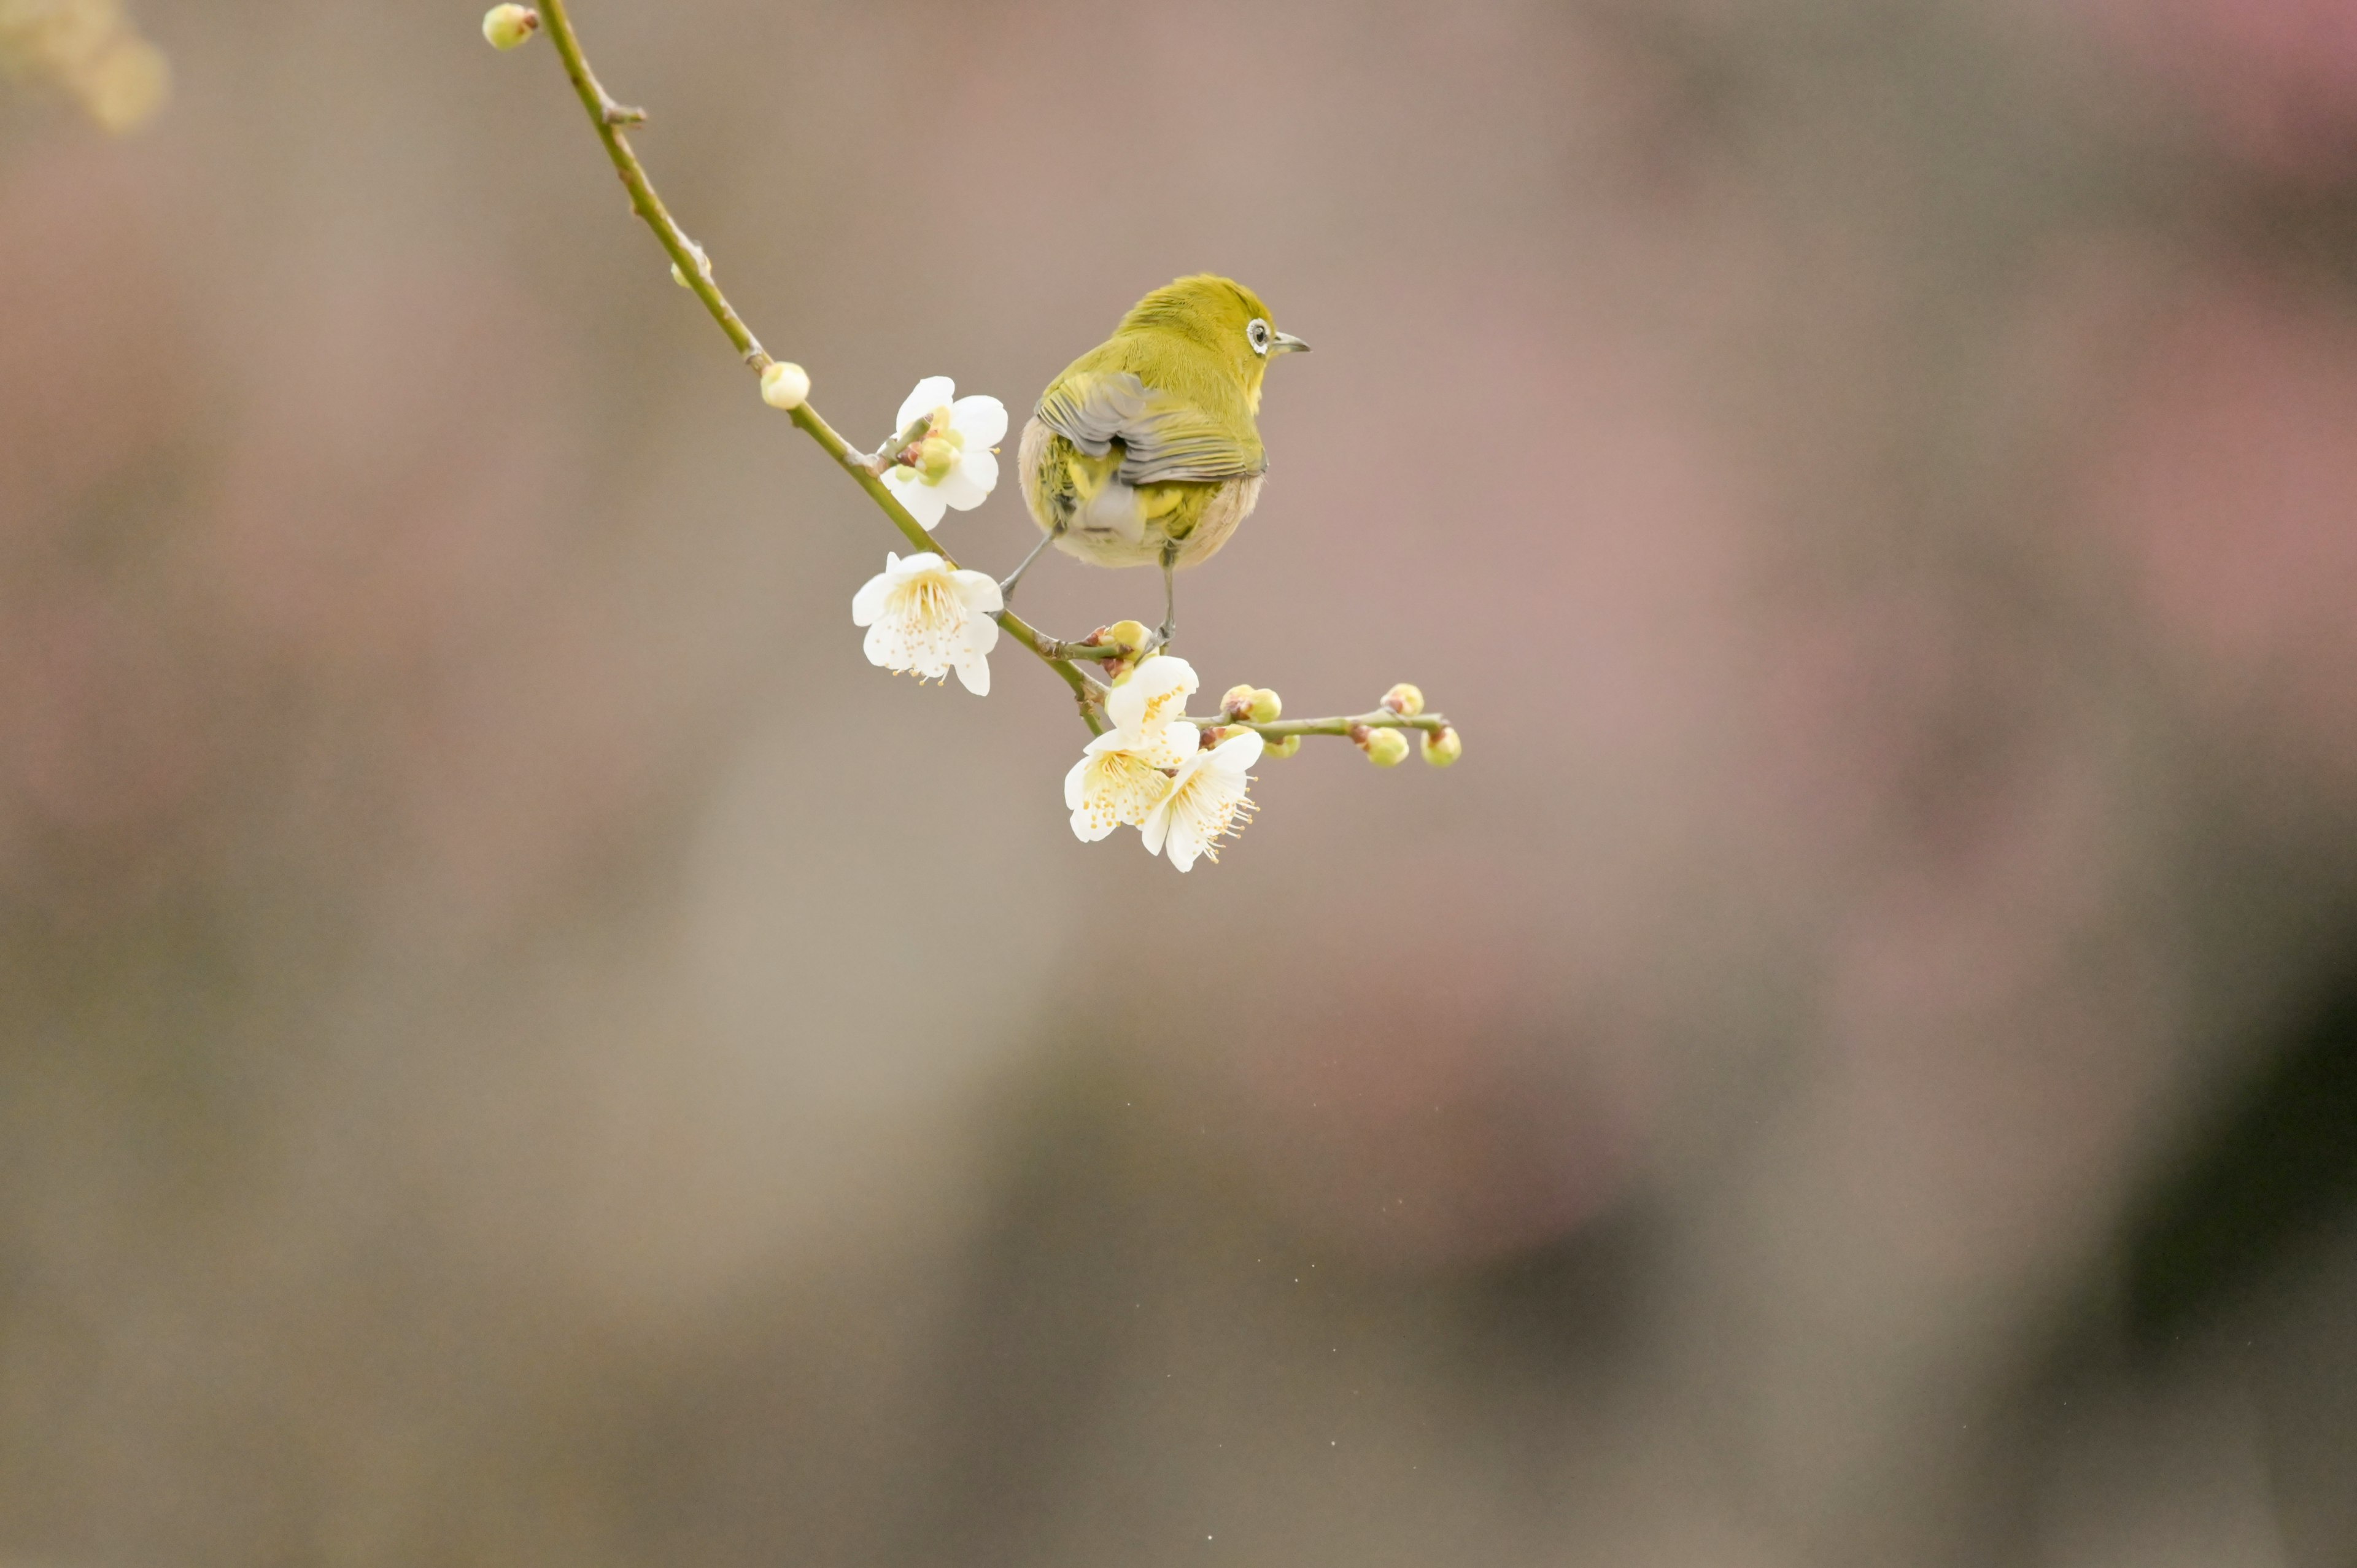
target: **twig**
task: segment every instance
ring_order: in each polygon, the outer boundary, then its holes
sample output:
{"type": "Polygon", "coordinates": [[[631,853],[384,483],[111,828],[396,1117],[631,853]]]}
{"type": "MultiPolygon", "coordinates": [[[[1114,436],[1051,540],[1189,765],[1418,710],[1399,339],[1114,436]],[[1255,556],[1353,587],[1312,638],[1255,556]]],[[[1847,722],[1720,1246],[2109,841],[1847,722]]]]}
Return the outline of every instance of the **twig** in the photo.
{"type": "Polygon", "coordinates": [[[1298,736],[1350,736],[1355,728],[1419,730],[1436,734],[1451,726],[1445,714],[1429,712],[1415,715],[1403,715],[1381,709],[1365,714],[1259,723],[1219,715],[1206,716],[1188,715],[1189,721],[1204,728],[1223,727],[1253,730],[1269,740],[1298,736]]]}

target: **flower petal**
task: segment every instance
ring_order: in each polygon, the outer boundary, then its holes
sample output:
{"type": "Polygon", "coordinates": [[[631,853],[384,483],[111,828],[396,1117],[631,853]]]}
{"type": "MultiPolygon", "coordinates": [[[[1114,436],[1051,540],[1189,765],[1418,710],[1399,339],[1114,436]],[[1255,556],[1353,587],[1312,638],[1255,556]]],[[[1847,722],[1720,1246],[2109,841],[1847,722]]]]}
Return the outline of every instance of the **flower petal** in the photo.
{"type": "Polygon", "coordinates": [[[988,616],[976,614],[968,617],[965,625],[965,647],[976,657],[986,656],[995,647],[1001,634],[998,623],[988,616]]]}
{"type": "Polygon", "coordinates": [[[996,446],[1003,441],[1009,424],[1006,409],[997,397],[977,394],[956,400],[952,405],[951,424],[965,439],[969,453],[996,446]]]}
{"type": "MultiPolygon", "coordinates": [[[[912,469],[895,466],[883,476],[884,484],[922,527],[930,529],[940,521],[946,509],[937,488],[924,484],[912,469]]],[[[938,562],[939,556],[924,552],[924,559],[938,562]]]]}
{"type": "Polygon", "coordinates": [[[1003,608],[1003,596],[998,584],[986,574],[972,569],[961,569],[952,574],[952,586],[968,607],[978,612],[994,612],[1003,608]]]}
{"type": "Polygon", "coordinates": [[[1240,779],[1249,768],[1260,760],[1265,746],[1264,738],[1256,732],[1247,730],[1221,743],[1212,749],[1206,765],[1240,779]]]}
{"type": "Polygon", "coordinates": [[[1170,797],[1166,796],[1164,801],[1157,805],[1146,816],[1139,825],[1142,839],[1149,855],[1162,853],[1170,826],[1171,813],[1168,803],[1170,797]]]}
{"type": "Polygon", "coordinates": [[[996,455],[985,448],[974,448],[963,453],[959,463],[960,469],[986,494],[994,490],[1000,478],[1000,464],[996,455]]]}
{"type": "Polygon", "coordinates": [[[1160,767],[1178,768],[1200,749],[1200,728],[1192,722],[1180,720],[1172,722],[1143,754],[1160,767]]]}
{"type": "Polygon", "coordinates": [[[1150,743],[1162,727],[1184,711],[1185,698],[1200,688],[1200,679],[1189,663],[1176,655],[1162,654],[1146,660],[1107,696],[1106,713],[1127,738],[1129,746],[1142,749],[1150,743]]]}
{"type": "Polygon", "coordinates": [[[988,490],[976,483],[968,469],[970,459],[963,459],[943,475],[938,484],[928,488],[941,506],[963,511],[978,507],[987,496],[988,490]]]}
{"type": "Polygon", "coordinates": [[[891,574],[888,571],[870,579],[856,593],[852,605],[852,618],[855,626],[865,627],[874,624],[884,607],[891,586],[891,574]]]}
{"type": "Polygon", "coordinates": [[[1189,823],[1173,813],[1165,850],[1167,856],[1175,868],[1183,874],[1190,870],[1192,865],[1203,849],[1202,840],[1191,828],[1189,823]]]}
{"type": "Polygon", "coordinates": [[[962,684],[972,693],[978,696],[987,696],[990,685],[989,669],[986,658],[983,652],[970,650],[967,654],[957,659],[954,667],[962,684]]]}
{"type": "Polygon", "coordinates": [[[954,403],[954,381],[948,376],[933,376],[920,380],[901,405],[895,420],[894,433],[903,430],[914,420],[930,414],[938,408],[954,403]]]}

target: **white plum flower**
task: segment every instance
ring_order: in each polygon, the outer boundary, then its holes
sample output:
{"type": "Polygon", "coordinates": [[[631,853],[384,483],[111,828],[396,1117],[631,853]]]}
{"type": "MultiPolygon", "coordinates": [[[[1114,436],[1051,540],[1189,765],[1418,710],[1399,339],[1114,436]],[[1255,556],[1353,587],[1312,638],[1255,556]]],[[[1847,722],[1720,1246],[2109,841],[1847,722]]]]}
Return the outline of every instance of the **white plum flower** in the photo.
{"type": "Polygon", "coordinates": [[[920,419],[929,423],[914,445],[913,462],[898,462],[882,475],[882,482],[921,525],[929,529],[938,524],[947,509],[970,510],[981,504],[998,482],[998,464],[995,450],[1007,431],[1008,416],[1000,400],[985,394],[955,399],[953,380],[937,375],[920,381],[900,407],[894,428],[897,434],[920,419]]]}
{"type": "Polygon", "coordinates": [[[1002,608],[1001,592],[994,580],[979,571],[953,569],[936,553],[920,553],[904,559],[888,553],[886,571],[867,582],[853,598],[853,624],[868,628],[864,650],[872,663],[896,671],[912,671],[921,679],[943,679],[952,668],[969,692],[985,696],[990,685],[986,659],[1000,632],[990,613],[1002,608]]]}
{"type": "Polygon", "coordinates": [[[1096,842],[1109,835],[1116,827],[1139,824],[1171,789],[1171,773],[1199,748],[1199,730],[1190,721],[1174,720],[1161,725],[1151,738],[1133,746],[1133,737],[1115,728],[1093,739],[1065,778],[1065,798],[1074,832],[1082,842],[1096,842]]]}
{"type": "Polygon", "coordinates": [[[1140,822],[1141,836],[1149,854],[1167,854],[1172,865],[1184,874],[1200,854],[1217,863],[1219,842],[1241,831],[1255,807],[1247,795],[1250,781],[1245,770],[1260,758],[1264,743],[1257,732],[1246,731],[1185,759],[1169,781],[1169,787],[1140,822]]]}
{"type": "Polygon", "coordinates": [[[1084,842],[1101,841],[1119,826],[1138,824],[1170,789],[1170,775],[1198,750],[1200,731],[1182,716],[1187,699],[1199,688],[1200,679],[1189,664],[1176,656],[1163,655],[1146,660],[1107,693],[1106,712],[1115,726],[1092,741],[1066,777],[1065,796],[1075,834],[1084,842]]]}
{"type": "Polygon", "coordinates": [[[1134,751],[1150,750],[1165,727],[1182,718],[1186,702],[1200,687],[1200,677],[1184,659],[1166,654],[1148,658],[1107,693],[1105,707],[1124,746],[1134,751]]]}

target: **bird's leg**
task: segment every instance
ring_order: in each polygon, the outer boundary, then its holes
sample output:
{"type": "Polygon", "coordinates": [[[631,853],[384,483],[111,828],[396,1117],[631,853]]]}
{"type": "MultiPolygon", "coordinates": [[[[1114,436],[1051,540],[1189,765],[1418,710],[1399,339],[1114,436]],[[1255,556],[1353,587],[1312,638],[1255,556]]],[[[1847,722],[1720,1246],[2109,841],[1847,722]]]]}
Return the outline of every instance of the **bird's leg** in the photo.
{"type": "Polygon", "coordinates": [[[1019,581],[1039,556],[1053,542],[1061,529],[1044,532],[1041,540],[1009,575],[999,584],[1003,604],[1010,603],[1019,581]]]}
{"type": "Polygon", "coordinates": [[[1166,614],[1157,635],[1158,647],[1168,647],[1175,636],[1175,588],[1174,576],[1178,548],[1175,543],[1166,543],[1160,555],[1165,584],[1166,614]]]}

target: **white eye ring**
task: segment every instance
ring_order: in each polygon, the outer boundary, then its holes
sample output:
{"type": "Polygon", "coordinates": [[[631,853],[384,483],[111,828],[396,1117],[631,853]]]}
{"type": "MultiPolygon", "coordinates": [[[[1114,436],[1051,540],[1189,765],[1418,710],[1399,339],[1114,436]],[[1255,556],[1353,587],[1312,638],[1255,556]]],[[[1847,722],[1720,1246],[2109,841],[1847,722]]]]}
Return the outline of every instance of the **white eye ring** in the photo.
{"type": "Polygon", "coordinates": [[[1271,340],[1271,332],[1267,323],[1260,318],[1254,318],[1249,322],[1247,328],[1248,342],[1255,354],[1264,357],[1267,354],[1271,340]]]}

